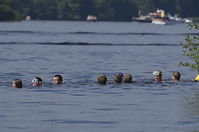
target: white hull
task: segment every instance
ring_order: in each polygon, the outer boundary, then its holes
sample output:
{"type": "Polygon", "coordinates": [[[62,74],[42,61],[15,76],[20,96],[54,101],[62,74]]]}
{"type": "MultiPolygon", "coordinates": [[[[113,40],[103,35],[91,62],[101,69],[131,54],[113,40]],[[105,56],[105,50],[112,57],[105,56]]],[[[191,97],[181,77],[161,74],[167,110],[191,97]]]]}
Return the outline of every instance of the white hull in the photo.
{"type": "Polygon", "coordinates": [[[165,21],[154,21],[153,19],[152,24],[162,25],[166,25],[168,23],[165,21]]]}
{"type": "Polygon", "coordinates": [[[152,22],[152,24],[161,25],[166,25],[173,24],[173,22],[168,20],[160,19],[154,19],[152,22]]]}

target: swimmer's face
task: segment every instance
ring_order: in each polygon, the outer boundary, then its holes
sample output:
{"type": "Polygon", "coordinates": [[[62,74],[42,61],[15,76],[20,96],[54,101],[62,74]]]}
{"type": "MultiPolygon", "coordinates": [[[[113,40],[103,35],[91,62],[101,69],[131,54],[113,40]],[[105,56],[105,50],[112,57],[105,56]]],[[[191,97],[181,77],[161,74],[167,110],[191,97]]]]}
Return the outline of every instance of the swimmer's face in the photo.
{"type": "Polygon", "coordinates": [[[162,81],[162,76],[160,75],[155,75],[154,77],[155,81],[160,82],[162,81]]]}
{"type": "Polygon", "coordinates": [[[33,88],[34,87],[41,86],[43,84],[39,83],[32,83],[33,88]]]}
{"type": "Polygon", "coordinates": [[[172,74],[172,80],[175,80],[176,79],[172,74]]]}
{"type": "Polygon", "coordinates": [[[13,81],[12,84],[12,88],[22,88],[22,83],[21,82],[17,82],[13,81]]]}
{"type": "Polygon", "coordinates": [[[14,82],[13,81],[12,86],[13,88],[17,88],[17,84],[14,82]]]}
{"type": "Polygon", "coordinates": [[[40,78],[38,79],[39,78],[34,78],[32,81],[32,86],[35,87],[43,85],[42,84],[42,80],[40,78]]]}
{"type": "Polygon", "coordinates": [[[53,84],[62,84],[62,82],[60,78],[58,77],[53,77],[53,84]]]}

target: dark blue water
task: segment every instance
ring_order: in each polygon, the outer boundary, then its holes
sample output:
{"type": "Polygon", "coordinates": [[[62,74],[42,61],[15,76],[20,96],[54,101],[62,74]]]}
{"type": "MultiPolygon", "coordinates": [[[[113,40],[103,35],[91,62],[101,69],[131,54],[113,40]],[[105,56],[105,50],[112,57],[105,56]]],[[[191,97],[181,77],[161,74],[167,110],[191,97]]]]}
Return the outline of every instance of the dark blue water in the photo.
{"type": "Polygon", "coordinates": [[[95,23],[64,21],[31,21],[27,22],[0,22],[0,29],[0,130],[4,132],[11,131],[23,132],[32,131],[43,131],[54,132],[58,131],[83,132],[171,132],[194,132],[199,130],[199,83],[191,82],[197,73],[188,68],[178,66],[180,61],[189,61],[188,58],[182,56],[182,50],[179,44],[184,38],[188,34],[194,35],[195,33],[189,30],[185,24],[179,24],[163,26],[125,22],[99,22],[95,23]],[[97,85],[95,82],[98,75],[103,74],[107,75],[109,83],[113,82],[112,76],[114,72],[122,72],[125,74],[132,74],[135,83],[118,85],[110,84],[103,86],[97,85]],[[152,70],[160,69],[163,73],[163,78],[166,83],[158,84],[154,83],[152,79],[152,70]],[[56,74],[61,74],[65,83],[59,86],[54,86],[50,84],[52,77],[56,74]],[[31,85],[31,79],[36,76],[40,76],[44,81],[45,86],[33,88],[31,85]],[[182,81],[178,83],[170,83],[172,71],[179,71],[182,75],[182,81]],[[10,87],[12,80],[18,78],[23,80],[24,85],[23,89],[14,89],[10,87]]]}

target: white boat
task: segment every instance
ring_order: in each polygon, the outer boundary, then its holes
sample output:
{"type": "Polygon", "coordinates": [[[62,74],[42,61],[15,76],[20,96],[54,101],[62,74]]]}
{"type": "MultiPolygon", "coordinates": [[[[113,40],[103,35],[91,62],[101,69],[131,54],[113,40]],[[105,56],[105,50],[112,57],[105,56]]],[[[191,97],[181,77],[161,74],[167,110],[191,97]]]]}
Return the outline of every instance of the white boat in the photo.
{"type": "Polygon", "coordinates": [[[31,19],[31,16],[26,16],[25,20],[28,21],[32,20],[31,19]]]}
{"type": "Polygon", "coordinates": [[[192,23],[194,22],[190,19],[186,18],[184,20],[185,23],[192,23]]]}
{"type": "Polygon", "coordinates": [[[92,15],[88,15],[86,19],[86,20],[92,22],[90,21],[94,22],[97,21],[97,17],[92,15]]]}

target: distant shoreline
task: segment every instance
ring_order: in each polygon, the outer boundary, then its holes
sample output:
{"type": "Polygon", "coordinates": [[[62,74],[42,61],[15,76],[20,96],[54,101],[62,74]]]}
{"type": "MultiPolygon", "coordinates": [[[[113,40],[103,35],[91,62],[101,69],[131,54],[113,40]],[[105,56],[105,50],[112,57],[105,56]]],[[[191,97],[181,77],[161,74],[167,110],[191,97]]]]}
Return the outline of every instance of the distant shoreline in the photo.
{"type": "MultiPolygon", "coordinates": [[[[63,20],[57,19],[32,19],[27,21],[79,21],[85,22],[83,21],[88,22],[86,20],[80,19],[79,20],[75,19],[70,19],[66,20],[68,19],[63,20]]],[[[99,20],[95,22],[132,22],[132,20],[128,19],[130,20],[99,20]]],[[[0,22],[16,22],[25,21],[27,20],[20,19],[22,20],[0,20],[0,22]]],[[[193,20],[194,23],[199,23],[199,17],[187,17],[192,20],[193,20]]]]}

